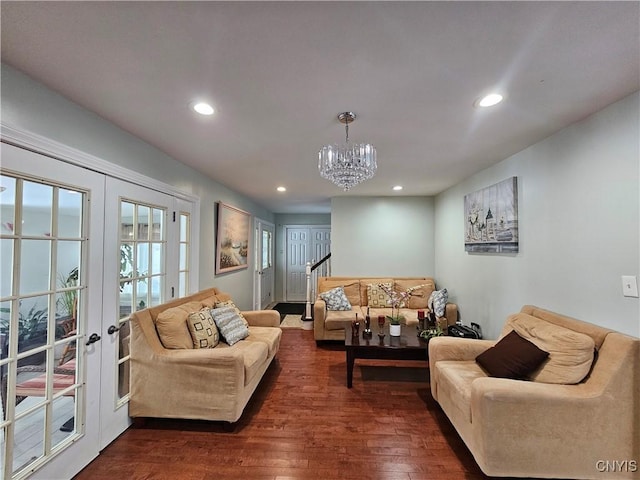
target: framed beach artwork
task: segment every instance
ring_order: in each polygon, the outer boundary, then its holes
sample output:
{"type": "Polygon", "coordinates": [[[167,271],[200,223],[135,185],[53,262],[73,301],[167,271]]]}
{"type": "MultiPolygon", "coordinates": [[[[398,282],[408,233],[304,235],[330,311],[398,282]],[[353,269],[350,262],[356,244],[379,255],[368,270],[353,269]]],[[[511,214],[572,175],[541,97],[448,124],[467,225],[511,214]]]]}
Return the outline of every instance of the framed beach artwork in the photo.
{"type": "Polygon", "coordinates": [[[218,201],[217,218],[217,230],[216,265],[215,267],[216,273],[224,273],[249,267],[248,266],[250,222],[251,216],[249,213],[218,201]]]}
{"type": "Polygon", "coordinates": [[[469,252],[492,253],[515,253],[519,252],[518,227],[518,210],[517,177],[513,177],[464,196],[465,231],[465,251],[469,252]]]}

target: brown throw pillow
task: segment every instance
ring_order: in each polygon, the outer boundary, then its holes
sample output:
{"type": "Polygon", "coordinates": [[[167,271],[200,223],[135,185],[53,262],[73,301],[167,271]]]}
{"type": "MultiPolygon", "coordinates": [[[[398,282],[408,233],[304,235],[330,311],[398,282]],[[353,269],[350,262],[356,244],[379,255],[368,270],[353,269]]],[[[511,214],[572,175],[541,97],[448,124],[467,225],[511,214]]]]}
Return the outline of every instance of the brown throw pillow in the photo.
{"type": "Polygon", "coordinates": [[[523,338],[514,331],[511,332],[490,348],[476,357],[476,362],[493,377],[507,378],[512,379],[525,379],[541,365],[547,358],[549,353],[540,349],[533,343],[523,338]]]}

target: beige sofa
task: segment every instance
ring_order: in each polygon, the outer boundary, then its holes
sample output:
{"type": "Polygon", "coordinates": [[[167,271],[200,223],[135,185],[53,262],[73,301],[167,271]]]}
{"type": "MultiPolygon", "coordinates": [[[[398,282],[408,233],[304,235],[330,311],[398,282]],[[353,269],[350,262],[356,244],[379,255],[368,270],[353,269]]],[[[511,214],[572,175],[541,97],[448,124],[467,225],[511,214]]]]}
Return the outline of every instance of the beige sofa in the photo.
{"type": "Polygon", "coordinates": [[[235,422],[241,417],[243,410],[271,362],[278,352],[281,334],[279,313],[273,310],[242,312],[249,325],[249,337],[230,346],[222,342],[214,348],[193,349],[188,347],[192,342],[186,322],[187,313],[197,311],[204,306],[213,307],[217,301],[226,301],[230,299],[229,295],[212,288],[159,306],[136,312],[131,316],[130,402],[128,414],[132,417],[183,418],[235,422]],[[172,313],[170,325],[164,318],[161,327],[166,343],[171,342],[173,347],[182,343],[188,348],[165,348],[157,327],[158,316],[161,312],[172,313]],[[166,341],[167,334],[173,337],[166,341]]]}
{"type": "MultiPolygon", "coordinates": [[[[524,306],[520,313],[508,317],[501,338],[513,329],[520,335],[523,324],[534,337],[529,340],[551,355],[531,376],[532,381],[489,377],[475,361],[477,355],[494,345],[494,341],[441,337],[430,340],[429,351],[432,393],[472,453],[483,472],[491,476],[586,479],[623,479],[640,478],[640,339],[635,338],[532,306],[524,306]],[[589,336],[597,352],[586,366],[587,376],[574,384],[548,383],[541,382],[555,355],[568,353],[575,346],[565,341],[575,335],[562,328],[589,336]],[[541,332],[551,333],[551,341],[564,346],[557,351],[552,343],[540,347],[541,332]]],[[[570,375],[577,372],[569,362],[562,362],[561,369],[544,378],[549,383],[567,370],[570,375]]]]}
{"type": "MultiPolygon", "coordinates": [[[[407,303],[407,308],[401,308],[400,312],[408,325],[417,325],[417,310],[427,310],[427,302],[431,294],[436,288],[434,280],[428,277],[400,277],[396,278],[384,277],[319,277],[317,285],[318,296],[314,303],[313,315],[314,323],[314,337],[316,341],[327,340],[344,340],[344,328],[350,328],[350,322],[358,315],[359,319],[363,320],[368,308],[368,285],[389,282],[393,284],[396,291],[402,292],[411,287],[422,287],[413,291],[407,303]],[[327,311],[326,303],[319,295],[338,286],[343,287],[352,309],[345,311],[327,311]]],[[[438,319],[440,326],[444,328],[456,322],[458,318],[457,306],[452,303],[447,303],[444,316],[438,319]]],[[[374,325],[378,315],[390,315],[391,308],[370,308],[370,315],[374,325]]]]}

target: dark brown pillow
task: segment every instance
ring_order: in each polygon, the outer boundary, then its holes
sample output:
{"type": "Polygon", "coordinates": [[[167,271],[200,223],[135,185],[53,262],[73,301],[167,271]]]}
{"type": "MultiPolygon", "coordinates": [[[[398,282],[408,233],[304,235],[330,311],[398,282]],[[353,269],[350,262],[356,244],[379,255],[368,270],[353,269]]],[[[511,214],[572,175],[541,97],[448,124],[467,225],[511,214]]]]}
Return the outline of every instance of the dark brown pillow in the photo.
{"type": "Polygon", "coordinates": [[[525,379],[539,367],[546,359],[550,354],[542,350],[533,343],[517,334],[515,331],[511,331],[492,347],[487,350],[476,357],[476,362],[493,377],[516,379],[525,379]]]}

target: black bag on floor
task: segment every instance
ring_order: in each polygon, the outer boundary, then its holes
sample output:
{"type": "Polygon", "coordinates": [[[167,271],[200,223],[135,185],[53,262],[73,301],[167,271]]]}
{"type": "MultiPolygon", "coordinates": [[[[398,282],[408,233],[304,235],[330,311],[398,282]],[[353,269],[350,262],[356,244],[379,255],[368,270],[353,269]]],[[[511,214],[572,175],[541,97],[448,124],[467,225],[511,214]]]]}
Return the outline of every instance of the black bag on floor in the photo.
{"type": "Polygon", "coordinates": [[[482,334],[481,329],[479,325],[471,322],[471,327],[461,324],[455,324],[448,327],[448,335],[455,337],[477,339],[482,339],[482,334]]]}

